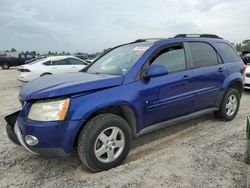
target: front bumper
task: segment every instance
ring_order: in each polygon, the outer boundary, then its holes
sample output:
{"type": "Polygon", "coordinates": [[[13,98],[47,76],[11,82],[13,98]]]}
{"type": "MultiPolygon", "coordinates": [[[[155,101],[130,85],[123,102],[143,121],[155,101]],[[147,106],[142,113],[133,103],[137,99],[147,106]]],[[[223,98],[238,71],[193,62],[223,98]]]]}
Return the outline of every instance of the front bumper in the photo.
{"type": "Polygon", "coordinates": [[[250,89],[250,77],[245,77],[245,81],[244,88],[246,89],[250,89]]]}
{"type": "Polygon", "coordinates": [[[62,156],[69,155],[72,149],[74,142],[75,135],[72,135],[73,131],[68,131],[68,129],[73,130],[73,128],[77,126],[77,122],[63,122],[65,123],[59,122],[33,122],[24,118],[20,117],[19,115],[21,111],[19,111],[5,117],[7,123],[6,127],[6,131],[9,138],[11,140],[16,144],[22,145],[25,149],[34,154],[54,156],[62,156]],[[29,146],[25,141],[25,136],[31,135],[39,139],[39,143],[34,146],[29,146]],[[63,125],[69,123],[68,126],[63,125]]]}

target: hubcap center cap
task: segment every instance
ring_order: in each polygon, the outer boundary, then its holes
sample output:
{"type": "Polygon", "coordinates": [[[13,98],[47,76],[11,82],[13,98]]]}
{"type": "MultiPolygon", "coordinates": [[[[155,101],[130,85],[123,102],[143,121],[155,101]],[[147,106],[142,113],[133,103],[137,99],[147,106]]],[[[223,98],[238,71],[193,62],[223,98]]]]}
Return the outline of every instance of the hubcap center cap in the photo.
{"type": "Polygon", "coordinates": [[[114,142],[110,140],[111,141],[108,141],[106,145],[109,147],[112,147],[114,142]]]}

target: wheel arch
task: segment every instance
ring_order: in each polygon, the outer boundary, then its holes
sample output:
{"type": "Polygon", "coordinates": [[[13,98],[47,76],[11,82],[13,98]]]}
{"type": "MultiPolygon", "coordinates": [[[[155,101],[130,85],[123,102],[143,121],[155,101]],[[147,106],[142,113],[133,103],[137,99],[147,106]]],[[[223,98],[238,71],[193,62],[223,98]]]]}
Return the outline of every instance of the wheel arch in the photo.
{"type": "Polygon", "coordinates": [[[226,83],[228,84],[224,84],[222,90],[224,91],[222,92],[221,92],[218,98],[217,103],[218,108],[221,104],[223,98],[225,94],[227,89],[229,88],[233,88],[239,91],[240,97],[242,96],[243,90],[243,84],[241,79],[237,78],[238,79],[234,79],[229,82],[226,83]]]}
{"type": "Polygon", "coordinates": [[[234,88],[235,89],[239,92],[240,96],[242,96],[243,88],[243,84],[241,80],[237,79],[236,80],[232,80],[228,85],[226,89],[230,88],[234,88]]]}
{"type": "Polygon", "coordinates": [[[107,113],[111,113],[117,115],[121,117],[128,123],[132,133],[132,136],[135,137],[137,133],[137,126],[136,115],[134,111],[129,105],[125,104],[120,104],[118,105],[111,105],[100,108],[88,115],[88,116],[82,124],[77,133],[74,139],[74,145],[75,145],[79,137],[79,135],[81,131],[84,127],[87,122],[94,117],[100,114],[107,113]]]}
{"type": "Polygon", "coordinates": [[[49,72],[45,72],[41,74],[40,77],[41,77],[47,74],[50,75],[51,75],[53,74],[49,72]]]}

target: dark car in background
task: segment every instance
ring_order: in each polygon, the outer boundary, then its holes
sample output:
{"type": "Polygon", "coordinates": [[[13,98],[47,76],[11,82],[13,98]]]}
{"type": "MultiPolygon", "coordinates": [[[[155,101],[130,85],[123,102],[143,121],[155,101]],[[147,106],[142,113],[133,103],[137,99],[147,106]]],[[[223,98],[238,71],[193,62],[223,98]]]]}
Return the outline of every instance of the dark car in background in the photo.
{"type": "Polygon", "coordinates": [[[7,56],[5,55],[0,56],[0,65],[4,70],[8,69],[13,66],[17,66],[22,65],[26,63],[26,61],[36,58],[34,55],[28,54],[19,54],[18,57],[7,56]]]}
{"type": "Polygon", "coordinates": [[[245,54],[242,59],[243,59],[244,63],[246,64],[250,64],[250,53],[246,54],[245,54]]]}

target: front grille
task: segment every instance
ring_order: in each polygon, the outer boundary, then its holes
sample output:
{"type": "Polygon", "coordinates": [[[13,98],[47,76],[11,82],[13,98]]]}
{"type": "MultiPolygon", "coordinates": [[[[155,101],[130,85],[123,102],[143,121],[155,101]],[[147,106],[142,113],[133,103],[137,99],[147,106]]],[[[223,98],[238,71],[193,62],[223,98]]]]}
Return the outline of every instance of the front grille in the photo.
{"type": "Polygon", "coordinates": [[[250,87],[250,84],[246,84],[243,86],[250,87]]]}
{"type": "Polygon", "coordinates": [[[246,73],[246,77],[250,78],[250,73],[246,73]]]}

